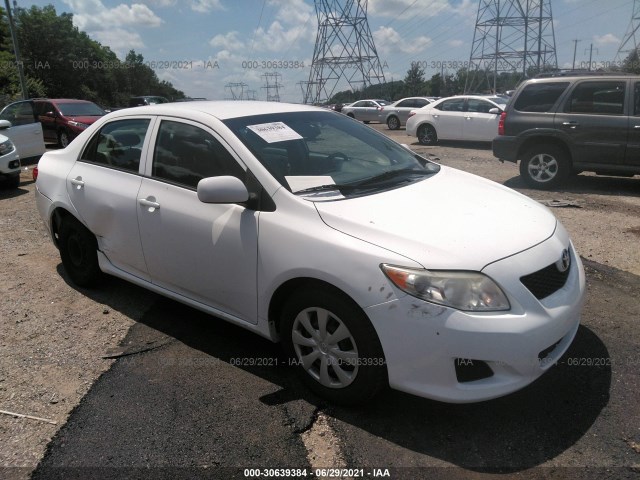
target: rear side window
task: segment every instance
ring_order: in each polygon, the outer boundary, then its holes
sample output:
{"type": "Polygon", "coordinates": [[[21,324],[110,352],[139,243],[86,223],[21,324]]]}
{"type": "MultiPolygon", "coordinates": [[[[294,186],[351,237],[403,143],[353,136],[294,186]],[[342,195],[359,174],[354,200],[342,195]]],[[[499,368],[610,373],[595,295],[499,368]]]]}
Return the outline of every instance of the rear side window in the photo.
{"type": "Polygon", "coordinates": [[[549,83],[533,83],[524,87],[515,102],[514,107],[515,110],[525,112],[549,112],[562,94],[568,86],[570,82],[551,82],[549,83]]]}
{"type": "Polygon", "coordinates": [[[146,119],[127,119],[108,123],[99,132],[94,135],[82,154],[81,160],[86,162],[93,163],[117,169],[138,173],[142,148],[150,120],[146,119]]]}
{"type": "Polygon", "coordinates": [[[604,115],[622,115],[624,108],[626,82],[620,81],[595,81],[591,82],[583,82],[576,86],[565,108],[565,112],[570,113],[597,114],[604,115]]]}

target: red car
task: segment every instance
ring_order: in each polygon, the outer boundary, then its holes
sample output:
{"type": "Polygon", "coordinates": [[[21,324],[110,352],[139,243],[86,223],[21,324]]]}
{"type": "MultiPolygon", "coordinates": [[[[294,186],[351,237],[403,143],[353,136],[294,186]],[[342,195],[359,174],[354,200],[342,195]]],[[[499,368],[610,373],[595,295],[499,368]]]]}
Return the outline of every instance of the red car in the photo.
{"type": "Polygon", "coordinates": [[[64,148],[78,135],[99,118],[107,114],[104,110],[94,103],[86,100],[68,99],[35,99],[28,101],[33,102],[35,114],[42,125],[44,138],[45,143],[55,143],[64,148]]]}

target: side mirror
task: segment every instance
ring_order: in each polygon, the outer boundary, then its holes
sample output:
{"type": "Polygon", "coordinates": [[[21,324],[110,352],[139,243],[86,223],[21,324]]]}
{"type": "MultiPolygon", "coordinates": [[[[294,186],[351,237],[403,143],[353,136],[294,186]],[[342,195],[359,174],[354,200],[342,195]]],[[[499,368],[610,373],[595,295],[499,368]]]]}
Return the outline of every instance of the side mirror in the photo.
{"type": "Polygon", "coordinates": [[[241,180],[235,177],[229,176],[221,176],[217,177],[211,177],[205,178],[199,181],[197,187],[197,195],[199,200],[204,203],[226,204],[246,202],[249,198],[249,194],[247,188],[241,180]]]}
{"type": "Polygon", "coordinates": [[[489,109],[488,113],[493,114],[494,114],[498,115],[502,113],[502,110],[496,107],[489,109]]]}
{"type": "Polygon", "coordinates": [[[10,121],[6,120],[0,120],[0,130],[3,130],[12,127],[12,125],[10,121]]]}
{"type": "Polygon", "coordinates": [[[48,117],[55,118],[55,113],[53,111],[49,111],[45,113],[44,112],[44,116],[48,117]]]}

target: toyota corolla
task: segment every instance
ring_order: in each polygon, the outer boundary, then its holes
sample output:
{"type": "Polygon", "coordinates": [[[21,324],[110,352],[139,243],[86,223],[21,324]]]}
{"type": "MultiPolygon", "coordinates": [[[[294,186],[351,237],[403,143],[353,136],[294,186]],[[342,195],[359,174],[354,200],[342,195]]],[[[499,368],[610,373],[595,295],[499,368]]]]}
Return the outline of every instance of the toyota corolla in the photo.
{"type": "Polygon", "coordinates": [[[447,402],[475,402],[504,395],[528,385],[551,367],[568,348],[578,329],[585,290],[584,269],[565,229],[544,206],[512,190],[473,175],[431,162],[368,127],[341,114],[307,106],[253,102],[190,102],[132,108],[115,112],[98,120],[65,149],[47,152],[40,161],[36,189],[37,207],[60,253],[65,272],[78,287],[96,286],[105,274],[116,276],[201,310],[282,343],[304,382],[315,392],[337,403],[357,403],[370,398],[384,386],[447,402]]]}

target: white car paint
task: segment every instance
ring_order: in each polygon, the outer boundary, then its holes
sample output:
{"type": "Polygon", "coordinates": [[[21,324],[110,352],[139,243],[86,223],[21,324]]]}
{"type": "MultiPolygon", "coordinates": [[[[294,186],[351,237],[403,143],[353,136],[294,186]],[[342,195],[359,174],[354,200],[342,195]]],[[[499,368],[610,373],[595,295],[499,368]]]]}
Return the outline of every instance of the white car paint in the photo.
{"type": "MultiPolygon", "coordinates": [[[[15,145],[19,155],[24,160],[28,158],[39,157],[46,151],[43,134],[42,126],[33,115],[29,116],[21,116],[19,123],[15,123],[10,120],[14,118],[9,115],[4,115],[4,110],[0,117],[0,133],[9,138],[15,145]]],[[[32,106],[28,105],[24,108],[29,108],[32,106]]]]}
{"type": "Polygon", "coordinates": [[[445,140],[483,141],[487,142],[492,141],[497,134],[500,114],[504,107],[503,99],[499,97],[489,97],[466,95],[440,99],[420,109],[412,110],[406,124],[406,134],[410,136],[419,137],[419,128],[428,125],[434,128],[438,139],[445,140]],[[468,107],[471,101],[482,104],[482,111],[473,111],[468,107]],[[461,110],[449,110],[445,107],[453,102],[460,102],[461,110]],[[491,108],[497,109],[496,113],[488,113],[491,108]]]}
{"type": "MultiPolygon", "coordinates": [[[[97,121],[64,150],[46,153],[40,162],[36,198],[38,209],[55,242],[55,214],[62,209],[82,222],[96,236],[101,270],[217,316],[278,342],[281,337],[269,308],[282,287],[302,279],[324,282],[340,290],[360,308],[374,329],[384,353],[390,386],[399,390],[448,402],[465,402],[485,400],[512,392],[532,382],[566,351],[578,328],[586,284],[581,263],[567,234],[548,209],[522,195],[478,177],[441,166],[426,177],[356,196],[338,195],[332,190],[295,194],[282,185],[225,122],[253,115],[273,114],[284,119],[289,112],[342,118],[339,114],[307,106],[254,102],[194,102],[134,108],[115,112],[97,121]],[[218,140],[243,170],[251,171],[272,207],[250,208],[242,204],[211,204],[199,202],[196,191],[153,178],[154,155],[162,119],[197,125],[218,140]],[[382,263],[416,269],[474,271],[487,274],[504,293],[510,305],[508,311],[472,312],[436,304],[405,293],[381,270],[382,263]],[[149,130],[140,144],[141,156],[139,172],[127,172],[78,160],[87,144],[103,126],[127,118],[149,118],[149,130]],[[539,301],[523,284],[519,278],[558,263],[564,253],[572,261],[565,285],[539,301]],[[475,359],[491,365],[492,377],[471,381],[458,381],[454,359],[475,359]],[[547,348],[549,354],[539,361],[538,354],[547,348]]],[[[342,117],[347,128],[355,128],[399,154],[380,134],[342,117]]],[[[362,160],[352,157],[343,162],[347,171],[362,160]]],[[[322,134],[308,145],[313,148],[322,140],[322,134]]]]}

